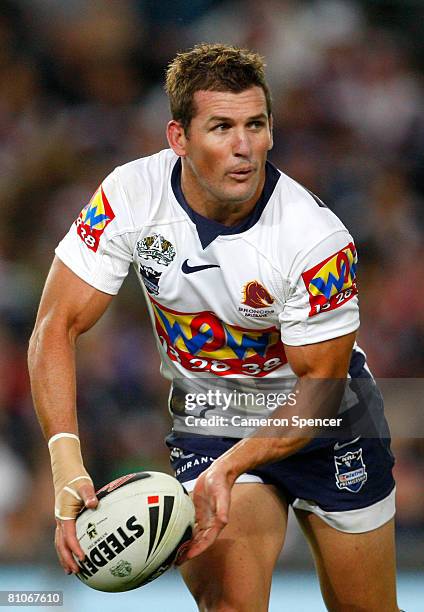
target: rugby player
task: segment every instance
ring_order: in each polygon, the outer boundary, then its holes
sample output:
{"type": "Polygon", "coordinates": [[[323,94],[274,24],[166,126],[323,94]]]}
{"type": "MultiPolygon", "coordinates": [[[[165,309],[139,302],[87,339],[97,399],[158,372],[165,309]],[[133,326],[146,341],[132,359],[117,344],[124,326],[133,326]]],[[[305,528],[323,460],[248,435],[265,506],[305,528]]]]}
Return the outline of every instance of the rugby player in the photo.
{"type": "MultiPolygon", "coordinates": [[[[175,474],[193,495],[197,516],[196,535],[181,561],[182,574],[201,611],[261,612],[268,609],[272,573],[284,543],[288,509],[291,504],[312,550],[325,603],[330,611],[397,612],[395,577],[393,459],[387,439],[353,438],[342,442],[301,433],[288,436],[238,435],[234,428],[204,428],[200,418],[190,430],[180,400],[188,390],[193,395],[215,382],[236,380],[241,389],[266,381],[282,389],[286,378],[346,380],[347,376],[370,376],[364,354],[354,341],[359,322],[355,276],[356,254],[353,240],[341,222],[319,199],[266,160],[273,143],[271,99],[261,58],[255,53],[223,45],[200,45],[177,55],[168,68],[166,85],[172,117],[167,127],[169,149],[118,167],[105,179],[56,249],[56,256],[48,276],[30,345],[29,362],[35,408],[50,450],[55,491],[56,547],[61,564],[67,573],[79,571],[71,553],[83,555],[75,535],[75,517],[83,504],[93,509],[97,504],[92,481],[84,466],[78,436],[74,355],[77,338],[101,318],[133,264],[148,304],[165,377],[174,381],[170,404],[175,421],[167,441],[175,474]]],[[[381,399],[376,388],[371,399],[381,407],[381,399]]]]}

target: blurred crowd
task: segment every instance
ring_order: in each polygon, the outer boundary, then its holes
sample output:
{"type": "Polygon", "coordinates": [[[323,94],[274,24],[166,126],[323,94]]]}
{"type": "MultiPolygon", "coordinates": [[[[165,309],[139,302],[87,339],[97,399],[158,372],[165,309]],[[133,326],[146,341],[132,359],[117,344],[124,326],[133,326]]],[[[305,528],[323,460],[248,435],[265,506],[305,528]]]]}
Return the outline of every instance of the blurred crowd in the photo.
{"type": "MultiPolygon", "coordinates": [[[[0,428],[0,560],[32,560],[51,553],[52,497],[48,454],[34,415],[26,366],[26,351],[42,287],[56,245],[102,179],[116,166],[167,147],[164,129],[169,113],[163,86],[165,66],[177,51],[202,41],[222,41],[253,48],[265,56],[274,99],[275,145],[270,157],[275,164],[318,195],[338,214],[355,238],[360,258],[359,277],[362,326],[358,337],[376,377],[424,377],[424,176],[424,98],[422,72],[424,58],[417,52],[424,15],[420,3],[390,2],[392,15],[383,2],[331,0],[161,0],[121,0],[117,3],[100,0],[2,0],[0,8],[0,428]]],[[[141,295],[131,277],[103,320],[80,341],[78,402],[82,441],[87,466],[99,486],[126,470],[154,468],[168,470],[166,448],[159,443],[171,425],[166,409],[167,383],[159,377],[158,359],[141,295]]],[[[401,540],[424,530],[424,440],[409,436],[393,443],[398,457],[398,521],[401,540]]]]}

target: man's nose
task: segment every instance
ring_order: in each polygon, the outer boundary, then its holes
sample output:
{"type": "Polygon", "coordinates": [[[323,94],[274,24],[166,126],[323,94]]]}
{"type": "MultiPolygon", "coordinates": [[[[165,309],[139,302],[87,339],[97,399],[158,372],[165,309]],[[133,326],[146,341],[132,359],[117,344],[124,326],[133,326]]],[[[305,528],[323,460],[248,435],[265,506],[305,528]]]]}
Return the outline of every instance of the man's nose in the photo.
{"type": "Polygon", "coordinates": [[[244,157],[249,158],[251,154],[251,146],[249,136],[244,130],[238,130],[234,132],[233,153],[236,156],[240,156],[244,157]]]}

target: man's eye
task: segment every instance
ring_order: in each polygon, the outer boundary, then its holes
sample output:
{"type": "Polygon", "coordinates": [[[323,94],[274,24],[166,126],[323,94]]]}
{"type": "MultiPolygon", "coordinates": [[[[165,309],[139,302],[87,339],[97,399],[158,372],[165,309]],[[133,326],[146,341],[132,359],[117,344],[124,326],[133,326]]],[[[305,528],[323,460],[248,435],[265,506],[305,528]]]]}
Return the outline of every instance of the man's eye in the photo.
{"type": "Polygon", "coordinates": [[[230,125],[225,123],[222,123],[215,126],[214,126],[213,130],[216,131],[224,131],[230,128],[230,125]]]}
{"type": "Polygon", "coordinates": [[[257,120],[259,121],[252,121],[249,125],[255,129],[259,129],[265,125],[263,121],[257,120]]]}

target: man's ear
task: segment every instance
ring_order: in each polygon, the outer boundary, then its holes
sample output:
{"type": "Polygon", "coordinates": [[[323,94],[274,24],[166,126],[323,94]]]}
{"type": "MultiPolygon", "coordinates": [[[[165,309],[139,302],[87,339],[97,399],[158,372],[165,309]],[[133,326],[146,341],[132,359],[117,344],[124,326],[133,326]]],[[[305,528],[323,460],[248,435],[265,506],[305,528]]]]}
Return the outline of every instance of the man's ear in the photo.
{"type": "Polygon", "coordinates": [[[176,155],[181,157],[185,157],[187,153],[186,148],[187,141],[187,137],[184,129],[181,123],[175,120],[171,120],[167,125],[167,129],[166,132],[169,145],[176,155]]]}
{"type": "Polygon", "coordinates": [[[273,147],[273,118],[272,113],[269,117],[269,122],[270,140],[270,144],[268,148],[268,150],[271,150],[273,147]]]}

